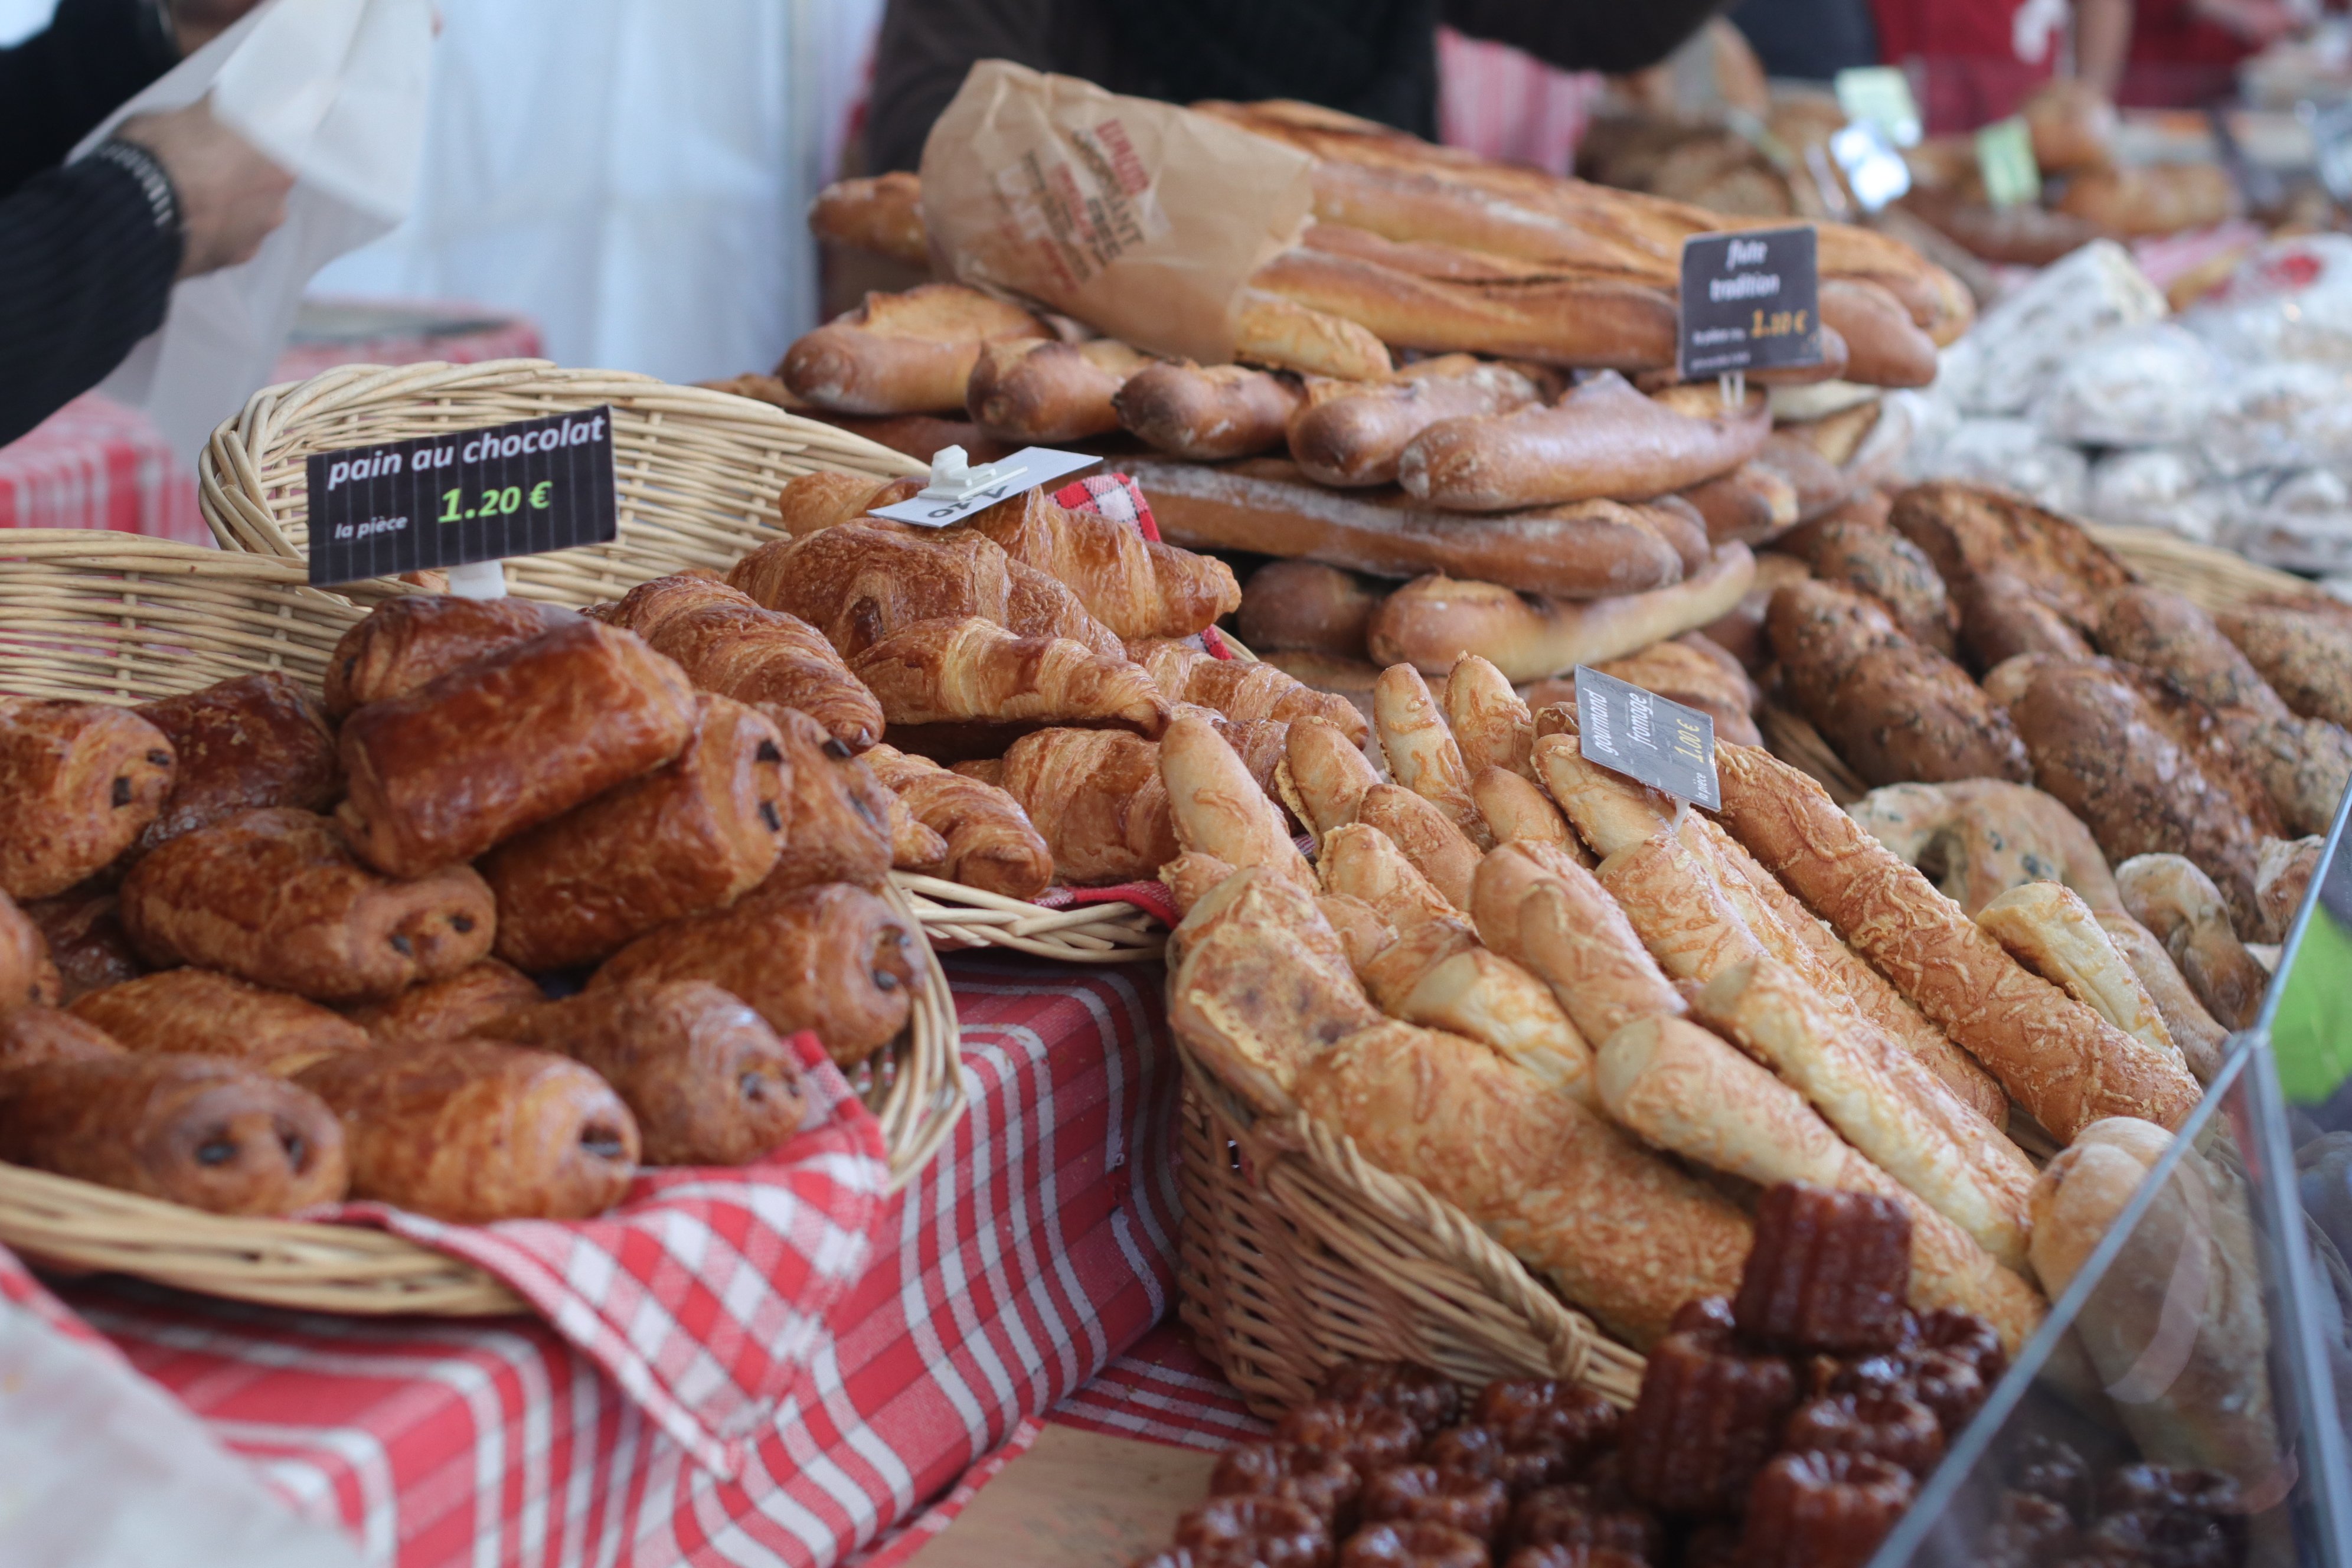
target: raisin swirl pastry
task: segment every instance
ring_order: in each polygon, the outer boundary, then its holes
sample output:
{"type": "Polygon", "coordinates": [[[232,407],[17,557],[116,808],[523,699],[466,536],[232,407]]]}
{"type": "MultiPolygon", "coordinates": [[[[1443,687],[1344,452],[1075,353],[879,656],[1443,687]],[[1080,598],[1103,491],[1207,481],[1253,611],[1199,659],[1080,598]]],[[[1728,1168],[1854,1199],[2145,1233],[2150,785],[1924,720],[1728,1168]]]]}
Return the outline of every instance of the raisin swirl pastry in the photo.
{"type": "Polygon", "coordinates": [[[1332,1560],[1332,1539],[1323,1522],[1307,1504],[1278,1497],[1231,1495],[1213,1498],[1181,1516],[1172,1535],[1175,1544],[1191,1552],[1195,1561],[1214,1563],[1230,1559],[1259,1564],[1263,1568],[1328,1568],[1332,1560]]]}
{"type": "Polygon", "coordinates": [[[1431,1368],[1406,1362],[1342,1362],[1327,1373],[1317,1392],[1318,1399],[1379,1405],[1400,1411],[1414,1421],[1425,1437],[1456,1423],[1461,1414],[1460,1391],[1451,1379],[1431,1368]]]}
{"type": "Polygon", "coordinates": [[[1366,1524],[1396,1521],[1433,1522],[1450,1526],[1491,1545],[1499,1538],[1510,1515],[1510,1499],[1503,1481],[1491,1478],[1481,1479],[1424,1462],[1393,1466],[1375,1472],[1363,1487],[1361,1516],[1366,1524]]]}
{"type": "Polygon", "coordinates": [[[1342,1458],[1362,1474],[1411,1460],[1421,1445],[1420,1432],[1410,1418],[1400,1412],[1375,1405],[1318,1399],[1286,1413],[1276,1426],[1276,1436],[1282,1440],[1342,1458]]]}
{"type": "Polygon", "coordinates": [[[1811,1452],[1782,1455],[1765,1466],[1750,1489],[1739,1550],[1742,1568],[1862,1568],[1911,1503],[1916,1486],[1909,1473],[1883,1460],[1864,1454],[1811,1452]]]}
{"type": "Polygon", "coordinates": [[[1352,1535],[1340,1551],[1338,1568],[1486,1568],[1491,1560],[1486,1544],[1476,1537],[1444,1524],[1423,1521],[1389,1521],[1364,1527],[1352,1535]]]}
{"type": "Polygon", "coordinates": [[[1340,1457],[1286,1442],[1256,1442],[1238,1445],[1223,1453],[1212,1474],[1208,1490],[1213,1497],[1249,1495],[1274,1497],[1301,1503],[1312,1510],[1335,1535],[1354,1528],[1362,1482],[1355,1468],[1340,1457]]]}

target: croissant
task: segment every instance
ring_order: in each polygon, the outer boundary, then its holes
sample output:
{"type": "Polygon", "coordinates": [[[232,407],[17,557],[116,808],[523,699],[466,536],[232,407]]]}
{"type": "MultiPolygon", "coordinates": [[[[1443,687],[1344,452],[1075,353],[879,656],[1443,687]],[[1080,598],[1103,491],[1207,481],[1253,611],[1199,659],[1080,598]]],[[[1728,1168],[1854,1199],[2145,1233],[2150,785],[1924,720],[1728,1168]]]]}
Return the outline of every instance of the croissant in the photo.
{"type": "Polygon", "coordinates": [[[176,763],[173,747],[161,730],[128,710],[72,701],[46,701],[0,698],[0,890],[19,900],[54,896],[110,865],[133,844],[158,815],[174,782],[176,763]]]}
{"type": "Polygon", "coordinates": [[[994,542],[977,532],[938,534],[879,520],[843,524],[796,539],[768,543],[747,554],[730,572],[727,582],[768,609],[792,614],[819,630],[845,658],[917,623],[933,619],[979,617],[1025,636],[1065,636],[1107,656],[1122,652],[1118,639],[1089,615],[1072,591],[1048,575],[1013,561],[994,542]]]}
{"type": "Polygon", "coordinates": [[[1068,885],[1114,884],[1152,877],[1179,852],[1158,744],[1124,731],[1055,728],[1023,736],[1006,751],[999,775],[1002,786],[1025,811],[1050,847],[1055,877],[1068,885]]]}
{"type": "Polygon", "coordinates": [[[135,852],[148,852],[168,838],[255,806],[288,806],[323,811],[332,804],[341,784],[334,740],[319,703],[286,675],[269,672],[223,681],[192,693],[140,705],[134,711],[163,731],[178,760],[173,786],[159,814],[140,837],[135,852]]]}
{"type": "Polygon", "coordinates": [[[920,621],[877,642],[851,658],[851,670],[877,694],[891,727],[965,722],[1093,725],[1129,729],[1156,737],[1168,721],[1169,704],[1141,668],[1125,660],[1099,655],[1069,639],[1023,637],[983,618],[920,621]]]}
{"type": "Polygon", "coordinates": [[[904,797],[890,793],[887,816],[890,843],[890,865],[893,869],[912,871],[929,875],[940,872],[948,858],[949,847],[945,837],[918,818],[904,797]]]}
{"type": "Polygon", "coordinates": [[[942,836],[947,845],[940,873],[950,879],[1013,899],[1031,900],[1053,880],[1055,858],[1017,800],[1004,790],[883,745],[866,755],[878,781],[899,795],[918,821],[942,836]]]}
{"type": "Polygon", "coordinates": [[[795,538],[867,515],[875,510],[913,498],[926,482],[917,479],[877,480],[867,475],[832,470],[816,470],[789,481],[778,496],[778,523],[784,532],[795,538]]]}
{"type": "Polygon", "coordinates": [[[420,593],[386,600],[344,634],[331,654],[323,682],[326,713],[338,721],[362,704],[404,696],[462,666],[575,620],[573,611],[511,597],[483,601],[420,593]]]}
{"type": "Polygon", "coordinates": [[[884,721],[879,705],[849,671],[832,645],[814,627],[792,615],[761,608],[749,595],[709,577],[680,574],[639,584],[619,602],[607,620],[638,633],[656,651],[677,661],[696,687],[745,702],[775,702],[807,713],[853,751],[862,751],[880,738],[884,721]]]}
{"type": "Polygon", "coordinates": [[[755,710],[728,698],[704,692],[698,698],[696,724],[685,749],[671,762],[500,845],[480,863],[501,909],[496,952],[525,971],[558,969],[600,961],[639,934],[675,919],[726,906],[770,876],[786,841],[790,783],[780,731],[755,710]]]}
{"type": "Polygon", "coordinates": [[[1129,643],[1128,651],[1170,701],[1192,703],[1213,710],[1237,721],[1325,719],[1360,746],[1370,732],[1361,712],[1343,696],[1312,689],[1272,665],[1246,660],[1214,658],[1180,641],[1156,640],[1129,643]]]}
{"type": "Polygon", "coordinates": [[[1035,488],[955,525],[956,530],[983,533],[1005,550],[1008,555],[1067,584],[1093,616],[1123,639],[1185,637],[1200,631],[1239,607],[1241,595],[1231,569],[1219,560],[1144,539],[1128,525],[1098,514],[1063,508],[1035,488]]]}
{"type": "Polygon", "coordinates": [[[328,1054],[367,1047],[369,1037],[360,1026],[315,1003],[204,969],[180,968],[164,971],[79,998],[69,1010],[72,1016],[105,1033],[123,1047],[142,1053],[216,1056],[240,1058],[283,1077],[328,1054]]]}
{"type": "Polygon", "coordinates": [[[848,882],[866,887],[880,887],[894,861],[893,797],[865,763],[804,713],[763,703],[755,710],[777,726],[788,768],[789,793],[785,810],[784,845],[761,890],[772,893],[825,882],[848,882]]]}

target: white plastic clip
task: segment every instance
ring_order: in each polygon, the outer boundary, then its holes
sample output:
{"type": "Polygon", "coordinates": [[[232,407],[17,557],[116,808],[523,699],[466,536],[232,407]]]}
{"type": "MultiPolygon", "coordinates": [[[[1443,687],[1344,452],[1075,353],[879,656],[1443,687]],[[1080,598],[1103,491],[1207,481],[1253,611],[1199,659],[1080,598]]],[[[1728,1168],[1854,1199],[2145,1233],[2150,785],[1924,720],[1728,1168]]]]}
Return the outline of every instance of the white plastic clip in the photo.
{"type": "Polygon", "coordinates": [[[494,559],[450,566],[446,574],[450,595],[457,597],[474,600],[488,600],[507,597],[507,588],[502,561],[494,559]]]}
{"type": "Polygon", "coordinates": [[[1720,373],[1718,376],[1718,391],[1723,405],[1727,412],[1736,412],[1744,407],[1746,390],[1744,370],[1733,370],[1720,373]]]}
{"type": "Polygon", "coordinates": [[[940,450],[932,458],[929,481],[918,499],[961,501],[980,492],[1012,483],[1029,471],[1027,466],[1006,462],[974,466],[968,463],[965,449],[957,445],[940,450]]]}

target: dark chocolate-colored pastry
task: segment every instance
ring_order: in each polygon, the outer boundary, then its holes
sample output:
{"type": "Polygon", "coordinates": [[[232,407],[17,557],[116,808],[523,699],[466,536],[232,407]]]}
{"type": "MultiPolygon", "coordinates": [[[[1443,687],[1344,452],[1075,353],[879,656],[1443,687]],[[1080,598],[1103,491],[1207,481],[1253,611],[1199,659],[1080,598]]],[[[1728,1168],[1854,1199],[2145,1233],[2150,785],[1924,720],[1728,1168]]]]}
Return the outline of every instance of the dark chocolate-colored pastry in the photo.
{"type": "Polygon", "coordinates": [[[1281,1440],[1341,1458],[1367,1477],[1385,1467],[1412,1460],[1420,1446],[1421,1435],[1412,1420],[1400,1412],[1374,1404],[1317,1400],[1292,1409],[1276,1424],[1276,1436],[1281,1440]]]}
{"type": "Polygon", "coordinates": [[[0,1014],[33,1003],[56,1003],[60,989],[57,969],[52,962],[41,929],[4,892],[0,892],[0,1014]]]}
{"type": "Polygon", "coordinates": [[[1672,1331],[1651,1350],[1635,1407],[1626,1417],[1620,1456],[1625,1488],[1636,1500],[1661,1510],[1696,1513],[1735,1511],[1750,1481],[1776,1447],[1782,1425],[1795,1404],[1795,1374],[1786,1360],[1747,1353],[1716,1330],[1672,1331]]]}
{"type": "Polygon", "coordinates": [[[229,975],[187,966],[160,972],[77,999],[69,1014],[102,1031],[129,1050],[144,1054],[183,1054],[241,1058],[282,1077],[326,1055],[365,1048],[370,1043],[367,1034],[351,1020],[299,996],[255,985],[229,975]]]}
{"type": "Polygon", "coordinates": [[[21,901],[58,894],[110,865],[131,847],[161,809],[176,776],[173,744],[157,727],[130,710],[71,701],[0,698],[0,890],[21,901]]]}
{"type": "Polygon", "coordinates": [[[1336,1536],[1353,1530],[1362,1480],[1353,1467],[1336,1456],[1278,1440],[1238,1444],[1223,1452],[1212,1474],[1209,1489],[1211,1496],[1257,1495],[1281,1498],[1307,1505],[1336,1536]]]}
{"type": "Polygon", "coordinates": [[[341,786],[334,739],[320,706],[289,678],[272,671],[224,681],[195,692],[142,705],[134,710],[170,739],[178,758],[174,782],[160,813],[141,835],[134,850],[144,854],[176,835],[215,823],[242,809],[283,805],[318,812],[331,806],[341,786]]]}
{"type": "Polygon", "coordinates": [[[798,1131],[805,1111],[796,1058],[757,1013],[732,994],[704,981],[646,981],[619,984],[525,1008],[483,1026],[483,1036],[564,1054],[595,1070],[618,1092],[637,1121],[643,1142],[642,1161],[650,1165],[731,1165],[754,1161],[798,1131]]]}
{"type": "Polygon", "coordinates": [[[467,865],[448,865],[412,880],[386,877],[359,863],[330,818],[289,808],[261,808],[175,838],[140,861],[121,887],[122,921],[142,958],[157,967],[194,963],[328,1003],[388,998],[412,984],[448,975],[487,956],[496,934],[495,904],[487,884],[467,865]]]}
{"type": "Polygon", "coordinates": [[[785,842],[791,773],[776,725],[744,704],[707,692],[698,695],[693,736],[675,760],[499,846],[481,864],[500,908],[497,952],[511,963],[536,972],[595,963],[646,931],[677,919],[724,908],[768,878],[785,842]]]}
{"type": "Polygon", "coordinates": [[[546,999],[541,986],[527,974],[495,958],[487,958],[443,978],[411,986],[388,1000],[344,1008],[343,1016],[364,1030],[373,1045],[387,1047],[476,1036],[481,1027],[519,1009],[535,1005],[546,999]]]}
{"type": "Polygon", "coordinates": [[[761,890],[773,893],[829,882],[847,882],[870,889],[882,886],[893,860],[890,830],[891,792],[878,781],[870,767],[800,710],[761,703],[757,710],[778,727],[791,774],[785,844],[761,890]]]}
{"type": "Polygon", "coordinates": [[[1763,1469],[1749,1490],[1739,1559],[1748,1568],[1862,1568],[1908,1507],[1916,1489],[1909,1472],[1863,1453],[1809,1452],[1780,1456],[1763,1469]]]}
{"type": "Polygon", "coordinates": [[[678,755],[694,728],[693,690],[679,668],[631,633],[588,620],[578,620],[461,668],[402,698],[371,703],[344,721],[339,742],[349,791],[336,816],[362,859],[390,875],[418,876],[474,857],[678,755]]]}
{"type": "MultiPolygon", "coordinates": [[[[112,892],[84,888],[27,905],[22,912],[37,928],[61,979],[58,1005],[68,1004],[87,993],[133,979],[145,972],[121,921],[118,897],[112,892]]],[[[0,1007],[6,1005],[9,940],[7,913],[0,910],[0,1007]]]]}
{"type": "Polygon", "coordinates": [[[1753,1244],[1732,1309],[1738,1330],[1748,1341],[1782,1350],[1852,1353],[1895,1349],[1902,1337],[1911,1270],[1911,1219],[1900,1204],[1881,1194],[1834,1190],[1800,1182],[1770,1186],[1757,1201],[1753,1244]]]}
{"type": "Polygon", "coordinates": [[[0,1160],[227,1215],[281,1215],[342,1197],[347,1184],[342,1130],[318,1098],[243,1063],[195,1057],[123,1054],[49,1062],[0,1074],[0,1160]]]}
{"type": "Polygon", "coordinates": [[[781,894],[753,893],[726,910],[681,921],[640,937],[606,962],[589,982],[593,991],[636,980],[705,980],[749,1004],[780,1036],[808,1028],[815,1033],[835,1062],[846,1067],[864,1060],[905,1028],[917,976],[916,930],[878,897],[837,882],[781,894]]]}
{"type": "Polygon", "coordinates": [[[1330,1369],[1317,1388],[1317,1398],[1349,1403],[1367,1403],[1397,1409],[1412,1418],[1426,1437],[1454,1423],[1461,1415],[1460,1392],[1452,1379],[1432,1368],[1409,1363],[1343,1361],[1330,1369]]]}
{"type": "Polygon", "coordinates": [[[570,610],[520,599],[472,600],[446,595],[413,595],[384,601],[339,639],[324,679],[325,711],[339,720],[365,703],[402,697],[470,662],[531,638],[577,618],[570,610]]]}
{"type": "Polygon", "coordinates": [[[47,1061],[79,1059],[120,1054],[123,1047],[105,1032],[70,1014],[42,1005],[30,1005],[0,1015],[0,1070],[26,1067],[47,1061]]]}
{"type": "Polygon", "coordinates": [[[635,1123],[620,1098],[588,1068],[551,1053],[480,1040],[455,1040],[341,1054],[308,1067],[296,1079],[324,1100],[342,1122],[350,1155],[352,1197],[385,1202],[452,1223],[482,1224],[514,1218],[583,1218],[602,1213],[622,1199],[634,1174],[640,1142],[635,1123]]]}

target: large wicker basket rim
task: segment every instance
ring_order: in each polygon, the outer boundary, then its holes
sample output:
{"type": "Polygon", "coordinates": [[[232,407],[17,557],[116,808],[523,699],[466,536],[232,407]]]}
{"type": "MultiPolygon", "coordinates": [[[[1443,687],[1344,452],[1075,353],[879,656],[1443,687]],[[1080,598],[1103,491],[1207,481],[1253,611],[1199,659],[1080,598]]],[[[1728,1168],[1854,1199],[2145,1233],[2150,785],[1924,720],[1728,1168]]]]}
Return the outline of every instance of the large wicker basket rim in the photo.
{"type": "Polygon", "coordinates": [[[2263,597],[2310,598],[2321,593],[2310,580],[2256,563],[2231,551],[2190,541],[2158,529],[2085,523],[2086,532],[2111,550],[2150,584],[2177,591],[2209,611],[2225,609],[2263,597]]]}
{"type": "Polygon", "coordinates": [[[949,948],[993,946],[1063,962],[1088,963],[1127,963],[1159,957],[1165,949],[1166,929],[1151,912],[1124,900],[1057,910],[919,873],[894,871],[889,875],[934,942],[949,948]]]}

